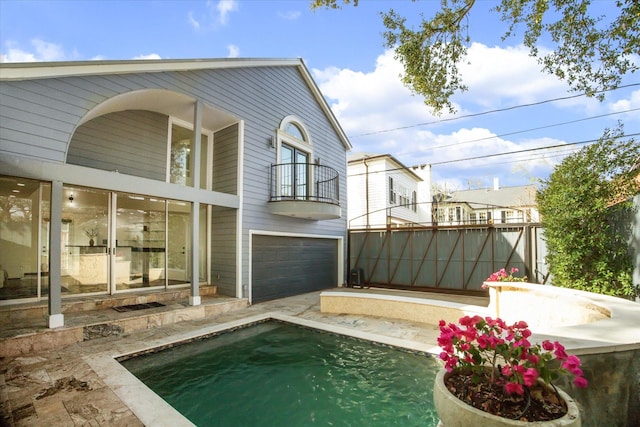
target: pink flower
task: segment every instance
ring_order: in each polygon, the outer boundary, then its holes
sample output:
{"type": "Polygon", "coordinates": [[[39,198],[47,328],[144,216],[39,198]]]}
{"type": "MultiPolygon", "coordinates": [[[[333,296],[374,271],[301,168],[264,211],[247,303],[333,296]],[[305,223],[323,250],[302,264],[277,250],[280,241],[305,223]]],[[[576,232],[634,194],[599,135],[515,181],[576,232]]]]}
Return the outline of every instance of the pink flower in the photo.
{"type": "Polygon", "coordinates": [[[452,357],[449,357],[445,364],[445,367],[448,372],[450,372],[457,366],[458,362],[458,358],[454,356],[450,356],[452,357]]]}
{"type": "Polygon", "coordinates": [[[529,341],[525,339],[521,339],[513,343],[514,347],[517,347],[530,348],[531,345],[529,341]]]}
{"type": "Polygon", "coordinates": [[[563,345],[562,346],[558,341],[554,342],[555,349],[554,353],[556,357],[560,360],[565,360],[568,356],[563,345]]]}
{"type": "Polygon", "coordinates": [[[496,349],[497,346],[504,343],[504,340],[501,338],[493,336],[492,335],[489,339],[489,345],[491,349],[496,349]]]}
{"type": "Polygon", "coordinates": [[[501,318],[476,316],[463,316],[457,325],[453,323],[447,323],[443,320],[439,322],[440,335],[437,340],[443,350],[438,357],[444,362],[446,370],[450,372],[457,369],[477,375],[489,368],[500,373],[496,376],[492,375],[491,381],[505,387],[506,393],[523,395],[525,388],[531,387],[542,378],[546,383],[552,378],[559,378],[563,375],[569,375],[577,387],[587,387],[587,382],[580,367],[580,359],[576,356],[568,355],[560,343],[546,340],[539,344],[532,344],[529,340],[531,333],[526,322],[520,321],[508,326],[501,318]]]}
{"type": "Polygon", "coordinates": [[[515,394],[522,395],[524,394],[524,390],[522,385],[518,383],[511,382],[507,382],[506,386],[505,386],[507,394],[515,394]]]}
{"type": "Polygon", "coordinates": [[[514,329],[524,329],[528,328],[528,324],[524,321],[518,321],[513,325],[514,329]]]}
{"type": "Polygon", "coordinates": [[[512,274],[519,272],[519,269],[515,267],[512,267],[510,271],[511,275],[512,274]]]}
{"type": "Polygon", "coordinates": [[[570,355],[563,361],[562,366],[565,369],[569,370],[570,372],[574,372],[574,370],[579,369],[581,364],[580,360],[577,356],[573,355],[570,355]]]}
{"type": "Polygon", "coordinates": [[[465,316],[459,319],[459,321],[460,325],[465,326],[469,326],[473,325],[473,319],[469,316],[465,316]]]}
{"type": "Polygon", "coordinates": [[[488,335],[481,335],[477,337],[477,341],[480,348],[482,349],[486,349],[489,345],[489,338],[486,336],[488,335]]]}
{"type": "Polygon", "coordinates": [[[580,376],[578,376],[574,378],[573,382],[576,387],[582,388],[586,388],[588,385],[588,383],[586,379],[580,376]]]}
{"type": "Polygon", "coordinates": [[[538,378],[538,372],[536,369],[532,368],[528,368],[523,374],[523,379],[524,383],[527,387],[531,387],[535,383],[537,378],[538,378]]]}
{"type": "Polygon", "coordinates": [[[464,337],[467,341],[474,341],[477,335],[477,330],[473,328],[471,328],[466,330],[462,333],[464,337]]]}

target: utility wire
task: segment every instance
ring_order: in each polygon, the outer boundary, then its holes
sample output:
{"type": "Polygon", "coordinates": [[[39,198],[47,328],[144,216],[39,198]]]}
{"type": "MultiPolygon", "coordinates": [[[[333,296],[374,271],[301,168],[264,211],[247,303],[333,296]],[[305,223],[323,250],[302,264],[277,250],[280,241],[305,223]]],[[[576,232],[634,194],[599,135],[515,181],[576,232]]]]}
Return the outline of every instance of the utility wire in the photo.
{"type": "MultiPolygon", "coordinates": [[[[479,159],[510,155],[549,149],[556,148],[579,145],[597,142],[600,138],[596,139],[588,140],[563,144],[559,144],[551,146],[541,147],[529,149],[514,151],[492,154],[460,159],[433,163],[431,163],[432,166],[453,163],[463,161],[475,160],[479,159]]],[[[640,135],[640,132],[636,133],[622,135],[617,138],[627,137],[631,137],[635,136],[640,135]]]]}
{"type": "Polygon", "coordinates": [[[428,148],[432,150],[467,144],[468,143],[477,142],[519,134],[539,130],[571,124],[614,115],[637,111],[640,110],[640,107],[637,108],[589,117],[580,119],[558,123],[512,132],[471,140],[463,141],[445,145],[440,145],[428,148]]]}
{"type": "MultiPolygon", "coordinates": [[[[510,155],[533,152],[557,148],[567,148],[573,146],[582,145],[596,142],[600,140],[600,138],[597,139],[587,140],[555,145],[521,150],[498,153],[472,157],[451,160],[439,162],[415,165],[411,166],[394,168],[377,171],[360,173],[348,175],[348,177],[359,176],[369,174],[398,171],[399,170],[405,170],[423,168],[427,166],[431,166],[454,163],[466,161],[510,155]]],[[[616,139],[623,138],[632,137],[640,135],[640,131],[635,133],[627,134],[616,137],[616,139]]],[[[526,161],[526,157],[518,161],[526,161]]]]}
{"type": "MultiPolygon", "coordinates": [[[[360,134],[352,136],[349,136],[350,139],[364,136],[368,136],[401,130],[430,125],[459,120],[465,118],[476,117],[501,112],[534,106],[541,105],[548,103],[576,98],[586,96],[583,92],[582,94],[573,95],[544,100],[532,103],[522,104],[499,109],[489,110],[477,113],[468,114],[460,116],[448,118],[427,122],[399,127],[360,134]]],[[[633,84],[624,85],[617,87],[617,88],[599,92],[597,93],[602,93],[630,87],[640,86],[640,83],[631,83],[633,84]]]]}

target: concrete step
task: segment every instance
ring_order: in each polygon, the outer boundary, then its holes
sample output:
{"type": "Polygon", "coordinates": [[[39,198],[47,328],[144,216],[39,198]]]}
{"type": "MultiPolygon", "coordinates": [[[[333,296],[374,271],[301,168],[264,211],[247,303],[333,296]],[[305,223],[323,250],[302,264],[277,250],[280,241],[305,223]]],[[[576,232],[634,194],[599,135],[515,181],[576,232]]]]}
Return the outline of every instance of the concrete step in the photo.
{"type": "MultiPolygon", "coordinates": [[[[180,289],[162,291],[154,290],[142,290],[137,292],[108,295],[79,296],[62,299],[62,312],[65,316],[69,314],[91,311],[142,303],[175,301],[189,298],[190,288],[178,288],[180,289]]],[[[48,314],[48,305],[46,300],[32,303],[20,303],[0,306],[0,328],[10,328],[21,325],[37,324],[44,320],[46,325],[46,321],[48,314]]],[[[200,286],[199,292],[202,297],[217,295],[217,286],[200,286]]]]}
{"type": "MultiPolygon", "coordinates": [[[[0,336],[0,357],[14,357],[31,354],[35,352],[58,349],[80,342],[112,336],[118,336],[145,329],[157,328],[166,325],[185,321],[202,319],[245,308],[249,306],[248,300],[214,295],[202,296],[202,304],[197,306],[189,306],[188,297],[163,301],[164,306],[125,312],[119,312],[110,307],[99,309],[72,312],[64,315],[64,327],[49,329],[44,320],[35,325],[31,322],[24,322],[20,325],[12,324],[10,328],[2,328],[2,336],[0,336]]],[[[143,298],[121,305],[140,304],[153,301],[143,298]]],[[[150,297],[149,293],[140,297],[150,297]]]]}

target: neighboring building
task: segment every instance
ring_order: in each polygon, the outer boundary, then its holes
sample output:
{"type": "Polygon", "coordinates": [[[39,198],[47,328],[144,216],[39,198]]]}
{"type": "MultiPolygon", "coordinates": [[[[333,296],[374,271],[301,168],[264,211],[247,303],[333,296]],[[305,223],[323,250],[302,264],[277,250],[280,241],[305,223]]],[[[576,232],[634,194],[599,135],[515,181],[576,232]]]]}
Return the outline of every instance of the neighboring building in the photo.
{"type": "Polygon", "coordinates": [[[493,188],[457,191],[447,194],[438,194],[434,196],[434,221],[438,226],[449,225],[492,224],[525,223],[536,223],[540,221],[536,200],[536,193],[537,189],[535,185],[531,185],[507,187],[500,187],[496,178],[493,188]]]}
{"type": "Polygon", "coordinates": [[[1,268],[0,304],[49,299],[49,323],[51,327],[64,325],[60,300],[69,297],[120,293],[144,289],[162,290],[191,286],[190,304],[200,304],[198,284],[216,284],[219,293],[256,302],[336,286],[344,282],[344,251],[346,231],[346,154],[351,145],[302,60],[238,59],[198,60],[102,61],[51,63],[0,64],[0,262],[1,268]]]}
{"type": "Polygon", "coordinates": [[[358,153],[349,156],[348,165],[348,225],[350,229],[359,228],[401,227],[427,223],[431,222],[430,183],[430,165],[423,168],[408,168],[390,154],[377,155],[362,153],[358,153]]]}

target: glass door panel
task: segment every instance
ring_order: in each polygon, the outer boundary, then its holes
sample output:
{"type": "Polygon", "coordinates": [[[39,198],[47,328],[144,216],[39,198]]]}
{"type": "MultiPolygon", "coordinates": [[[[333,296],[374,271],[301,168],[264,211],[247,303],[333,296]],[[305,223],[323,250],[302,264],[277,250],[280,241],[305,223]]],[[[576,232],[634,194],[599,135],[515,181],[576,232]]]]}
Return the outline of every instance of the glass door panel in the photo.
{"type": "Polygon", "coordinates": [[[48,298],[49,282],[49,261],[50,239],[50,217],[51,195],[51,185],[48,183],[43,183],[39,186],[41,187],[40,222],[40,235],[39,239],[40,255],[40,289],[39,298],[43,297],[48,298]]]}
{"type": "Polygon", "coordinates": [[[41,265],[39,231],[40,211],[46,207],[41,205],[41,199],[50,200],[50,187],[37,181],[20,178],[0,176],[0,255],[0,300],[35,298],[39,295],[39,284],[41,272],[41,265]]]}
{"type": "Polygon", "coordinates": [[[303,200],[307,198],[308,194],[308,164],[309,154],[288,145],[282,144],[281,148],[280,185],[280,197],[290,197],[303,200]]]}
{"type": "Polygon", "coordinates": [[[296,158],[296,174],[295,178],[296,188],[296,192],[295,194],[297,199],[306,199],[308,194],[307,189],[308,180],[307,178],[308,174],[307,172],[308,154],[300,151],[296,150],[295,154],[296,158]]]}
{"type": "Polygon", "coordinates": [[[293,197],[293,188],[294,171],[293,167],[294,153],[294,149],[283,144],[281,148],[281,162],[280,191],[280,197],[293,197]]]}
{"type": "Polygon", "coordinates": [[[115,232],[116,243],[115,252],[115,277],[116,291],[150,287],[165,286],[166,282],[165,254],[166,250],[166,204],[163,200],[137,195],[118,193],[116,205],[115,232]]]}
{"type": "Polygon", "coordinates": [[[81,187],[65,186],[63,192],[61,251],[61,281],[63,294],[102,293],[108,292],[109,275],[108,230],[109,193],[105,191],[81,187]]]}
{"type": "Polygon", "coordinates": [[[190,258],[191,236],[191,204],[187,202],[168,201],[168,232],[171,237],[167,243],[167,265],[168,285],[175,285],[179,284],[190,283],[190,258]]]}

